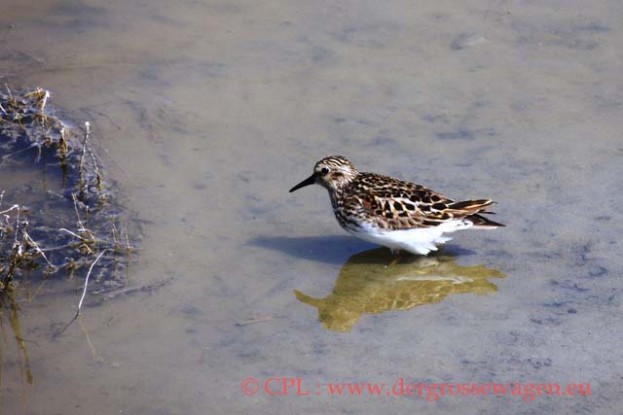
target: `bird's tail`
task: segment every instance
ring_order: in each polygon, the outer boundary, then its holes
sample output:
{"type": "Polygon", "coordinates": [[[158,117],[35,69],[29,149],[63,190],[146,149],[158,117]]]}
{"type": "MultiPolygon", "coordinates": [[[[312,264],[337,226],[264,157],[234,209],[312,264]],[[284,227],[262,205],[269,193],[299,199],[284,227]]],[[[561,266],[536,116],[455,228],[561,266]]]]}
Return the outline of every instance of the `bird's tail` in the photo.
{"type": "Polygon", "coordinates": [[[447,207],[452,210],[455,216],[462,216],[473,223],[474,228],[489,229],[500,227],[504,227],[505,225],[491,220],[481,215],[482,214],[494,214],[494,212],[489,212],[488,209],[489,208],[496,203],[490,199],[481,199],[477,200],[470,200],[452,203],[447,207]]]}
{"type": "MultiPolygon", "coordinates": [[[[506,225],[491,220],[483,216],[478,214],[474,214],[466,217],[465,219],[470,220],[473,224],[475,229],[494,229],[499,227],[503,227],[506,225]]],[[[491,212],[485,212],[488,213],[493,213],[491,212]]]]}

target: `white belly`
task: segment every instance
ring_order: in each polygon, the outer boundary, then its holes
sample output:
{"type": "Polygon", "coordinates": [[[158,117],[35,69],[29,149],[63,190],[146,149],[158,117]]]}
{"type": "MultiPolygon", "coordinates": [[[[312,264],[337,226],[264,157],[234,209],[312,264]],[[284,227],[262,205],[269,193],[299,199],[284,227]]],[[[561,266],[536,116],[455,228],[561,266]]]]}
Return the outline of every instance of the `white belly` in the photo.
{"type": "Polygon", "coordinates": [[[439,248],[435,245],[444,243],[452,239],[444,234],[459,230],[471,228],[473,223],[466,220],[451,220],[436,227],[428,228],[416,228],[405,230],[383,230],[367,224],[365,224],[358,230],[346,229],[352,234],[357,237],[366,241],[388,247],[394,252],[400,250],[404,250],[415,254],[426,255],[431,251],[435,251],[439,248]]]}

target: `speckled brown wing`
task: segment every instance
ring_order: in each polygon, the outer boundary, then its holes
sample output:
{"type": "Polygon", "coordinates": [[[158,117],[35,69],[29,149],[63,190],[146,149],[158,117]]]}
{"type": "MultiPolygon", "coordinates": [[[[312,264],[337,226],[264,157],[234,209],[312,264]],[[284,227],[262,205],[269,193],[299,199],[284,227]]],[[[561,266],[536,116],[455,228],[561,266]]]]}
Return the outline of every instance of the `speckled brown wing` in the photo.
{"type": "Polygon", "coordinates": [[[361,209],[366,211],[368,217],[377,219],[371,219],[379,228],[406,229],[435,226],[454,217],[452,212],[447,209],[454,201],[441,194],[416,184],[395,179],[390,177],[376,175],[368,173],[360,173],[350,189],[359,201],[361,209]]]}
{"type": "Polygon", "coordinates": [[[472,221],[476,226],[485,227],[493,227],[504,226],[476,214],[486,212],[487,208],[495,203],[491,200],[485,199],[471,200],[456,202],[442,194],[428,189],[423,186],[385,176],[381,176],[368,173],[361,173],[353,183],[350,190],[358,202],[358,208],[353,207],[352,212],[361,215],[365,214],[378,228],[390,228],[395,230],[433,227],[450,220],[466,218],[472,221]]]}

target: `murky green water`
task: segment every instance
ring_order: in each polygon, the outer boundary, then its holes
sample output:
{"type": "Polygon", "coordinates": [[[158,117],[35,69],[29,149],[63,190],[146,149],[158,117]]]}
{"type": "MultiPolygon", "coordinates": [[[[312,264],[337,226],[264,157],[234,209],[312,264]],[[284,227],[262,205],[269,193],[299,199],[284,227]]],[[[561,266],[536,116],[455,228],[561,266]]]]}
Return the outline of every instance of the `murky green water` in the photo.
{"type": "Polygon", "coordinates": [[[41,414],[124,413],[157,414],[255,413],[416,413],[426,411],[453,414],[504,413],[619,413],[621,405],[621,221],[623,153],[622,9],[617,1],[474,2],[265,2],[157,1],[105,2],[89,1],[7,2],[0,17],[0,80],[17,86],[39,86],[52,90],[54,103],[76,122],[90,121],[109,174],[118,182],[125,206],[139,213],[145,232],[137,262],[130,270],[131,285],[161,287],[123,295],[84,309],[81,321],[58,338],[52,334],[73,316],[79,296],[79,281],[48,281],[34,301],[21,301],[20,323],[30,359],[33,385],[20,376],[20,354],[4,323],[1,413],[41,414]],[[371,295],[408,302],[419,288],[388,287],[372,265],[364,268],[371,275],[347,276],[356,297],[338,298],[350,257],[374,247],[345,235],[333,218],[326,192],[318,187],[291,196],[286,190],[310,173],[316,160],[334,153],[347,155],[359,168],[416,181],[455,198],[490,197],[498,201],[496,218],[509,226],[503,230],[459,233],[447,248],[452,266],[493,271],[486,295],[464,292],[418,307],[365,307],[371,295]],[[401,378],[408,383],[527,383],[590,384],[590,396],[538,396],[530,403],[518,396],[442,396],[435,401],[391,393],[331,396],[328,383],[365,382],[398,385],[401,378]],[[321,300],[359,314],[349,331],[330,331],[317,308],[296,299],[321,300]],[[250,377],[259,380],[258,392],[240,390],[242,381],[250,377]]]}

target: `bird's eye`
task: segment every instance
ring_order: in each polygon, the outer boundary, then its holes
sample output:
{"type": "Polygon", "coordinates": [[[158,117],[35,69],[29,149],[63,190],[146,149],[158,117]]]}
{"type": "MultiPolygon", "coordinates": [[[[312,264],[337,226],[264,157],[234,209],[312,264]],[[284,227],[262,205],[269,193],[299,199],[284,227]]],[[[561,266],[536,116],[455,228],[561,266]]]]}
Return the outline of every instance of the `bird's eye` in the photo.
{"type": "Polygon", "coordinates": [[[328,174],[329,172],[329,168],[325,167],[324,167],[320,170],[320,174],[324,176],[328,174]]]}

